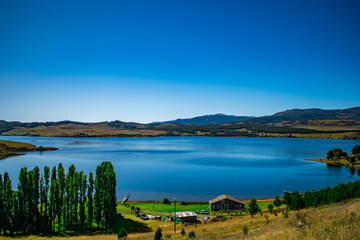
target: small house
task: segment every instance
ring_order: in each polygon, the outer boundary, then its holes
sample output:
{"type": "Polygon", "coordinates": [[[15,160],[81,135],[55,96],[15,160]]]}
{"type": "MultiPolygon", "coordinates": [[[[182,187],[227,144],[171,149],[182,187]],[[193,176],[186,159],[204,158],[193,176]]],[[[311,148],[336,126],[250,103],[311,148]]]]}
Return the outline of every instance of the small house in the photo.
{"type": "Polygon", "coordinates": [[[196,217],[197,215],[193,212],[190,211],[186,212],[176,212],[176,218],[180,219],[181,220],[183,221],[181,222],[195,222],[197,221],[196,217]]]}
{"type": "Polygon", "coordinates": [[[245,207],[245,203],[231,196],[224,194],[223,194],[209,201],[210,207],[210,209],[213,211],[224,210],[239,210],[244,208],[245,207]]]}

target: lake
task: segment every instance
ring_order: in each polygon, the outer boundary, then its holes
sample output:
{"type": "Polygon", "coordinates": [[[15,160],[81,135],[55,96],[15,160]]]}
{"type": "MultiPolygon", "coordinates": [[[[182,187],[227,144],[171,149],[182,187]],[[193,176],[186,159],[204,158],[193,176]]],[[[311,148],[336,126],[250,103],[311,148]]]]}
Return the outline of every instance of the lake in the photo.
{"type": "Polygon", "coordinates": [[[73,162],[77,169],[95,173],[96,166],[103,161],[111,161],[114,166],[117,177],[117,197],[120,202],[128,193],[131,200],[160,200],[165,196],[171,200],[175,197],[180,201],[185,200],[206,201],[224,193],[228,194],[240,199],[275,197],[277,195],[282,196],[284,190],[291,191],[303,191],[321,188],[360,179],[360,172],[350,173],[349,168],[341,167],[327,167],[325,163],[312,162],[302,160],[309,158],[324,158],[329,149],[339,147],[350,153],[353,145],[360,144],[359,140],[316,139],[288,138],[243,138],[221,137],[167,137],[145,138],[81,138],[0,136],[0,140],[8,140],[26,142],[39,146],[48,147],[58,147],[59,151],[33,152],[24,155],[0,160],[0,173],[8,171],[16,189],[18,175],[21,167],[26,166],[29,170],[38,165],[42,171],[45,164],[52,168],[61,162],[66,170],[73,162]]]}

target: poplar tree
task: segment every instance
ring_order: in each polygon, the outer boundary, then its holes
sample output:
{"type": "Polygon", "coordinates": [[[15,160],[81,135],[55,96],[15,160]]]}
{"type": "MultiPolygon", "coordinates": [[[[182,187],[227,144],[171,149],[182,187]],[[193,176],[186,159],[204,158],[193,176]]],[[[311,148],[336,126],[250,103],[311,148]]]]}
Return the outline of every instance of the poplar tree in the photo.
{"type": "Polygon", "coordinates": [[[90,230],[91,232],[91,226],[93,219],[94,214],[93,201],[94,182],[94,180],[92,172],[90,172],[89,177],[89,182],[87,196],[88,200],[87,203],[87,211],[88,221],[90,230]]]}
{"type": "Polygon", "coordinates": [[[14,218],[13,214],[14,202],[14,197],[12,189],[11,181],[7,172],[4,173],[4,178],[3,182],[4,186],[4,221],[4,232],[9,231],[11,236],[12,234],[13,236],[13,223],[12,225],[14,218]]]}
{"type": "Polygon", "coordinates": [[[40,218],[41,224],[40,222],[41,228],[42,229],[46,228],[45,227],[44,220],[45,222],[44,212],[45,196],[44,175],[45,174],[41,174],[40,183],[40,218]]]}
{"type": "Polygon", "coordinates": [[[39,202],[40,192],[39,186],[40,180],[40,169],[36,166],[32,171],[28,173],[29,175],[30,185],[29,190],[30,188],[29,197],[29,206],[30,213],[29,211],[30,219],[30,229],[32,233],[36,233],[41,228],[40,223],[40,215],[38,206],[39,202]]]}
{"type": "Polygon", "coordinates": [[[98,165],[96,169],[95,186],[94,204],[95,210],[95,220],[97,224],[98,229],[100,228],[100,224],[103,214],[102,215],[103,205],[103,200],[102,202],[103,196],[103,192],[102,194],[103,189],[102,176],[102,166],[98,165]]]}
{"type": "Polygon", "coordinates": [[[85,218],[86,217],[85,212],[85,205],[87,197],[86,195],[87,185],[87,177],[85,173],[81,170],[79,174],[79,211],[80,223],[83,229],[84,226],[85,218]]]}
{"type": "Polygon", "coordinates": [[[18,226],[22,234],[27,234],[28,232],[28,227],[30,226],[29,213],[30,215],[29,206],[29,193],[30,191],[29,186],[29,182],[27,169],[28,168],[24,167],[20,170],[18,186],[17,187],[18,191],[19,213],[22,217],[22,222],[21,220],[20,226],[18,226]]]}
{"type": "Polygon", "coordinates": [[[73,208],[72,206],[74,201],[73,200],[74,196],[73,191],[73,180],[75,172],[75,168],[74,164],[70,165],[70,166],[66,175],[65,189],[66,193],[65,199],[66,205],[65,203],[66,211],[65,209],[66,217],[66,224],[71,225],[72,225],[73,219],[73,208]]]}
{"type": "Polygon", "coordinates": [[[74,211],[75,196],[74,189],[74,177],[76,168],[75,167],[73,163],[72,165],[70,165],[68,172],[66,175],[66,188],[65,186],[66,194],[66,214],[67,222],[71,227],[75,222],[75,218],[77,217],[73,215],[75,214],[74,211]]]}
{"type": "Polygon", "coordinates": [[[79,173],[77,170],[74,175],[73,182],[73,195],[74,193],[73,200],[74,200],[73,205],[73,222],[76,226],[78,222],[78,212],[79,194],[79,182],[80,180],[79,173]]]}
{"type": "Polygon", "coordinates": [[[58,185],[59,189],[58,194],[59,194],[57,204],[57,209],[58,227],[59,232],[61,228],[61,221],[63,213],[64,198],[65,192],[65,171],[63,167],[62,163],[59,163],[58,168],[58,185]]]}
{"type": "Polygon", "coordinates": [[[4,228],[4,224],[5,218],[4,220],[5,215],[4,200],[4,185],[2,176],[0,173],[0,236],[2,233],[4,228]]]}
{"type": "Polygon", "coordinates": [[[52,172],[51,178],[50,193],[50,223],[51,221],[52,230],[55,230],[55,224],[57,213],[58,192],[58,187],[57,174],[56,168],[54,165],[52,172]]]}
{"type": "Polygon", "coordinates": [[[50,228],[49,223],[49,199],[50,181],[50,168],[47,166],[45,166],[44,169],[44,177],[45,183],[43,191],[44,191],[44,224],[47,230],[51,229],[50,228]]]}
{"type": "Polygon", "coordinates": [[[98,166],[96,170],[95,189],[96,190],[95,195],[95,217],[99,227],[100,222],[103,218],[106,229],[113,226],[116,213],[116,177],[114,169],[111,162],[102,162],[100,166],[98,166]]]}

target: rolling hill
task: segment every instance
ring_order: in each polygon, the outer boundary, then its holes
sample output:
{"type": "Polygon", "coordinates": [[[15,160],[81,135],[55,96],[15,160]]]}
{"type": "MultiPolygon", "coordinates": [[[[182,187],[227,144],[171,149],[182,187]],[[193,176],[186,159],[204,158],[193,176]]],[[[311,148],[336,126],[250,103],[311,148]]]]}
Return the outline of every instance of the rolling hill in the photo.
{"type": "Polygon", "coordinates": [[[243,116],[239,116],[220,114],[216,114],[212,115],[207,115],[195,117],[194,118],[180,119],[180,118],[175,120],[160,122],[154,122],[154,124],[185,124],[202,125],[206,125],[219,124],[237,122],[243,121],[245,120],[254,118],[255,117],[243,116]]]}
{"type": "Polygon", "coordinates": [[[284,121],[298,121],[321,120],[355,120],[360,121],[360,107],[355,107],[353,108],[334,110],[324,110],[315,108],[311,109],[293,109],[280,112],[274,114],[269,116],[259,117],[248,119],[244,122],[261,123],[278,123],[284,121]]]}

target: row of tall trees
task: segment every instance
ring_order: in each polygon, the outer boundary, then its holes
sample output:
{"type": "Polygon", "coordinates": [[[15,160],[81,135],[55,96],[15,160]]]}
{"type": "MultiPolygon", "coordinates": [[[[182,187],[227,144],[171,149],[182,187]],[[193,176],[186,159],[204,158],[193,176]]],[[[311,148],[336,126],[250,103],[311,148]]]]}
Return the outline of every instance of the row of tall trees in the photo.
{"type": "Polygon", "coordinates": [[[77,172],[73,163],[69,168],[66,174],[63,165],[60,163],[56,169],[55,165],[52,170],[46,165],[42,174],[40,174],[40,169],[37,167],[30,171],[25,167],[20,170],[18,185],[17,190],[13,190],[9,175],[6,171],[3,176],[0,173],[0,234],[28,234],[47,233],[65,231],[71,229],[91,229],[92,223],[97,223],[97,227],[108,229],[113,226],[116,215],[116,177],[114,169],[111,162],[104,162],[97,167],[95,181],[92,173],[90,171],[89,178],[82,170],[77,172]]]}
{"type": "Polygon", "coordinates": [[[342,201],[347,199],[354,198],[360,198],[360,181],[356,181],[354,182],[350,182],[346,184],[339,184],[331,188],[329,187],[323,189],[308,191],[301,195],[299,192],[285,192],[283,202],[288,206],[290,210],[298,210],[302,208],[309,207],[315,207],[325,205],[342,201]]]}

